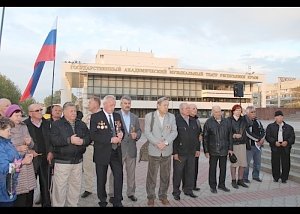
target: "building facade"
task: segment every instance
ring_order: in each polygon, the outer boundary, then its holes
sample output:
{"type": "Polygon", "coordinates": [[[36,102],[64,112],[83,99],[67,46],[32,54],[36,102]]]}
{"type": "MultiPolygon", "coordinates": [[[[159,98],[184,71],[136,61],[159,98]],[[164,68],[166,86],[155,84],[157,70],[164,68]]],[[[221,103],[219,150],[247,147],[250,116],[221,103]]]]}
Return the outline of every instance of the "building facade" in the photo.
{"type": "Polygon", "coordinates": [[[295,92],[294,88],[299,88],[300,86],[300,81],[295,78],[291,77],[278,77],[278,83],[266,84],[266,106],[269,107],[286,107],[297,99],[299,99],[299,92],[295,92]]]}
{"type": "Polygon", "coordinates": [[[119,107],[119,100],[123,94],[132,96],[132,111],[142,118],[147,113],[155,109],[157,99],[162,96],[167,96],[170,100],[169,110],[176,114],[179,108],[179,104],[183,102],[194,103],[198,106],[200,117],[209,117],[212,105],[220,105],[226,114],[234,104],[241,103],[244,108],[253,104],[253,91],[256,84],[261,84],[262,89],[261,94],[260,107],[265,107],[266,103],[264,91],[264,75],[251,73],[222,72],[206,70],[188,69],[178,67],[177,59],[169,58],[160,58],[154,57],[153,53],[123,51],[99,50],[96,56],[96,61],[94,64],[74,62],[64,62],[62,66],[62,103],[71,100],[72,89],[77,88],[78,92],[77,96],[82,100],[83,112],[86,113],[87,100],[89,96],[94,95],[103,97],[109,94],[115,95],[117,99],[117,107],[119,107]],[[234,97],[233,86],[237,82],[242,83],[244,87],[244,97],[234,97]]]}

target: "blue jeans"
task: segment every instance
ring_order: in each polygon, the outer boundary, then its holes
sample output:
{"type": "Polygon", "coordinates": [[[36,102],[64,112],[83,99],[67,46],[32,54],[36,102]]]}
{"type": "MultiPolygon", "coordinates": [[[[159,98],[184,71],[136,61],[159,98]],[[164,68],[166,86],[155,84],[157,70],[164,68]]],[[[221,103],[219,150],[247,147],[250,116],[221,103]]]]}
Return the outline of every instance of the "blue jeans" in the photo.
{"type": "Polygon", "coordinates": [[[261,150],[257,149],[256,146],[251,146],[251,150],[247,150],[246,152],[247,158],[247,166],[244,170],[243,180],[244,178],[244,180],[248,179],[249,171],[249,166],[252,159],[253,159],[253,165],[252,178],[259,178],[259,174],[261,167],[261,150]]]}

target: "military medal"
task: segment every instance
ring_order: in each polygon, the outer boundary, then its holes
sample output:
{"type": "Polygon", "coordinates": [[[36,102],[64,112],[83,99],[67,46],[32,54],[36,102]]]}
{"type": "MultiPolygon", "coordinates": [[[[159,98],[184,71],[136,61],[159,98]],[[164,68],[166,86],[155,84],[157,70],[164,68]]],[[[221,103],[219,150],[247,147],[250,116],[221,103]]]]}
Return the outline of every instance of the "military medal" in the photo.
{"type": "Polygon", "coordinates": [[[100,121],[98,124],[97,128],[99,129],[103,129],[108,127],[106,125],[105,122],[101,121],[100,121]]]}

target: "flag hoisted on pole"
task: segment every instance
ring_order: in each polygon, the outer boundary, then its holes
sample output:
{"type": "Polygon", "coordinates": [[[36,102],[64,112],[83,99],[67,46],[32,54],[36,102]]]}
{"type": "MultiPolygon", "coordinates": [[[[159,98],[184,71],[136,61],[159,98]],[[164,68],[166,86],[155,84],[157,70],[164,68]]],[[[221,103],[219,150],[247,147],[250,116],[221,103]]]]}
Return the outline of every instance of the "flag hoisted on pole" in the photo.
{"type": "Polygon", "coordinates": [[[56,19],[53,26],[46,39],[43,45],[35,62],[34,67],[34,71],[31,77],[23,94],[20,99],[20,102],[22,102],[29,98],[31,98],[33,95],[40,77],[42,71],[45,63],[47,61],[54,61],[53,66],[53,71],[54,69],[55,64],[56,46],[57,25],[57,17],[56,19]]]}

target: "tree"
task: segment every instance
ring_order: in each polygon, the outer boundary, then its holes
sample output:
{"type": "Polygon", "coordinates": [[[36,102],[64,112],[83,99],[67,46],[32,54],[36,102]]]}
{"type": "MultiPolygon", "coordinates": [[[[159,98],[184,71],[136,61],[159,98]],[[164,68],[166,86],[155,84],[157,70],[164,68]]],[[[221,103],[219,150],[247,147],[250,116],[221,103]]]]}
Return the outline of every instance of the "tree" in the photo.
{"type": "Polygon", "coordinates": [[[0,74],[0,84],[1,82],[0,98],[5,98],[9,99],[12,103],[18,104],[21,96],[21,92],[19,88],[9,79],[4,75],[0,74]]]}
{"type": "Polygon", "coordinates": [[[36,102],[33,98],[30,98],[25,101],[21,103],[19,103],[19,100],[21,96],[21,92],[19,88],[9,79],[4,75],[0,74],[0,80],[1,84],[0,93],[0,98],[6,98],[10,100],[12,104],[17,104],[21,106],[24,113],[27,114],[28,114],[28,106],[33,103],[37,103],[36,102]]]}
{"type": "Polygon", "coordinates": [[[28,106],[34,103],[36,103],[35,99],[31,98],[27,99],[24,101],[20,103],[20,105],[22,109],[24,114],[27,115],[28,115],[28,106]]]}
{"type": "MultiPolygon", "coordinates": [[[[53,100],[52,104],[57,104],[61,103],[61,91],[57,90],[59,91],[55,91],[53,95],[53,100]]],[[[46,107],[51,105],[51,95],[47,96],[44,100],[44,104],[46,107]]],[[[72,102],[75,103],[77,99],[77,98],[72,92],[72,102]]]]}

